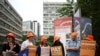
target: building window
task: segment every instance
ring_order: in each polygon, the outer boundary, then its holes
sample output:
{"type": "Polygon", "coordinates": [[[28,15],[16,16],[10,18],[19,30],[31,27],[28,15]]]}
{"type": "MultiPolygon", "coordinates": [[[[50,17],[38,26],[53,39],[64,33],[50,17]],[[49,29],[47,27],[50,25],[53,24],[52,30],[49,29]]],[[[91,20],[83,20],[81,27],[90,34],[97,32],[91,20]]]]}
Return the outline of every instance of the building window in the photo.
{"type": "Polygon", "coordinates": [[[52,14],[49,16],[56,16],[56,14],[52,14]]]}
{"type": "Polygon", "coordinates": [[[48,27],[47,23],[46,25],[45,23],[44,27],[48,27]]]}
{"type": "Polygon", "coordinates": [[[48,16],[48,14],[44,14],[44,16],[48,16]]]}
{"type": "Polygon", "coordinates": [[[0,23],[3,27],[4,26],[4,22],[2,20],[0,23]]]}
{"type": "Polygon", "coordinates": [[[54,32],[50,32],[50,34],[54,34],[54,32]]]}
{"type": "Polygon", "coordinates": [[[48,6],[48,4],[44,4],[44,6],[48,6]]]}
{"type": "Polygon", "coordinates": [[[4,0],[0,0],[0,2],[3,2],[4,4],[4,0]]]}
{"type": "Polygon", "coordinates": [[[48,30],[48,28],[43,28],[44,30],[48,30]]]}
{"type": "Polygon", "coordinates": [[[52,30],[52,28],[49,28],[49,30],[52,30]]]}
{"type": "Polygon", "coordinates": [[[44,17],[44,20],[48,20],[48,18],[44,17]]]}
{"type": "Polygon", "coordinates": [[[47,10],[44,10],[43,12],[44,14],[48,13],[47,10]]]}
{"type": "Polygon", "coordinates": [[[52,13],[51,9],[50,11],[49,9],[48,13],[52,13]]]}
{"type": "Polygon", "coordinates": [[[48,32],[44,32],[44,34],[48,34],[48,32]]]}
{"type": "Polygon", "coordinates": [[[48,21],[44,21],[44,23],[48,23],[48,21]]]}

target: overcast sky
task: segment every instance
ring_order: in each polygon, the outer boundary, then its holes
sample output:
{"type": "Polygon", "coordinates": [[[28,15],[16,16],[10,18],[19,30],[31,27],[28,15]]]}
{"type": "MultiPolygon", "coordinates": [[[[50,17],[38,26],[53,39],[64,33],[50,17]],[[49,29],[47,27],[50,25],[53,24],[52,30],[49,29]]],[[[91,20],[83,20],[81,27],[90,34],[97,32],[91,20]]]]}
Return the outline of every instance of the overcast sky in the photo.
{"type": "MultiPolygon", "coordinates": [[[[41,25],[41,30],[43,33],[42,27],[43,29],[43,2],[66,2],[66,0],[9,0],[9,1],[16,10],[20,15],[23,19],[23,21],[31,20],[34,21],[32,20],[37,20],[41,25]]],[[[41,34],[43,34],[42,32],[41,34]]]]}

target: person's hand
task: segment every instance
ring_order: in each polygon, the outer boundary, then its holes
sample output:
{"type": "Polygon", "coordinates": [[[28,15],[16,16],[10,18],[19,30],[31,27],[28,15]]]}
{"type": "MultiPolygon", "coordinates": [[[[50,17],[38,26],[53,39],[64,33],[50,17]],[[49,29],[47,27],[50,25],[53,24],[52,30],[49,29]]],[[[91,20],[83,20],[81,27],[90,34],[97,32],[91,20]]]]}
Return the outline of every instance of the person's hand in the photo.
{"type": "Polygon", "coordinates": [[[10,48],[10,50],[12,50],[17,46],[15,45],[11,45],[10,48]]]}
{"type": "Polygon", "coordinates": [[[8,50],[10,51],[6,51],[11,53],[14,54],[15,54],[15,52],[11,50],[8,50]]]}
{"type": "Polygon", "coordinates": [[[18,54],[13,54],[13,56],[18,56],[18,54]]]}
{"type": "Polygon", "coordinates": [[[77,47],[74,47],[70,48],[70,50],[78,50],[78,48],[77,47]]]}

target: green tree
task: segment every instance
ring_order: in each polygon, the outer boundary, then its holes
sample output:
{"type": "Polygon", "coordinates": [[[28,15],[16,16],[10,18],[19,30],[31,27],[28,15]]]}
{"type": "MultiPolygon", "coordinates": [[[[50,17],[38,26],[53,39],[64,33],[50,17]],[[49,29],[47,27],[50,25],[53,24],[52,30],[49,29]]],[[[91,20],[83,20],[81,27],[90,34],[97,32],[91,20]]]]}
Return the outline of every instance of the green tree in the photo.
{"type": "Polygon", "coordinates": [[[77,3],[74,2],[74,0],[71,1],[67,0],[66,4],[63,4],[64,7],[61,8],[56,11],[60,14],[58,15],[62,17],[63,16],[72,16],[73,15],[73,11],[77,8],[77,3]],[[68,3],[67,4],[67,2],[68,2],[68,3]]]}
{"type": "Polygon", "coordinates": [[[78,5],[81,9],[82,16],[87,17],[92,19],[92,31],[94,36],[97,43],[97,53],[96,51],[97,55],[98,56],[100,56],[100,40],[99,42],[100,38],[100,0],[78,0],[78,5]]]}
{"type": "Polygon", "coordinates": [[[47,40],[48,45],[50,45],[50,47],[53,43],[53,37],[55,36],[49,36],[49,38],[47,40]]]}
{"type": "Polygon", "coordinates": [[[40,39],[38,40],[36,40],[35,43],[36,46],[39,46],[41,42],[40,39]]]}
{"type": "Polygon", "coordinates": [[[24,35],[23,34],[21,43],[27,39],[26,35],[24,35]]]}

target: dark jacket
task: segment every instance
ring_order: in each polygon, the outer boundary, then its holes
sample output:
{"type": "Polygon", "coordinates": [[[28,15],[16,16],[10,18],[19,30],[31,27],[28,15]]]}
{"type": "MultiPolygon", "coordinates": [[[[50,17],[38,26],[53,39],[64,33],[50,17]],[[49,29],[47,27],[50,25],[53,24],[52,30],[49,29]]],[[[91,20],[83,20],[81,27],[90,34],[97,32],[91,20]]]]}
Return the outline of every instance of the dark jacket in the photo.
{"type": "MultiPolygon", "coordinates": [[[[62,48],[62,52],[63,56],[65,56],[64,48],[62,43],[59,41],[55,41],[52,46],[52,47],[55,46],[61,46],[62,48]]],[[[51,52],[50,51],[50,56],[51,56],[51,52]]]]}
{"type": "MultiPolygon", "coordinates": [[[[10,50],[10,47],[8,43],[7,43],[3,44],[2,52],[3,51],[10,50]]],[[[16,47],[11,51],[13,51],[18,54],[20,51],[20,46],[16,43],[15,42],[16,47]]]]}
{"type": "Polygon", "coordinates": [[[41,48],[42,47],[38,46],[36,52],[36,56],[41,56],[41,48]]]}

